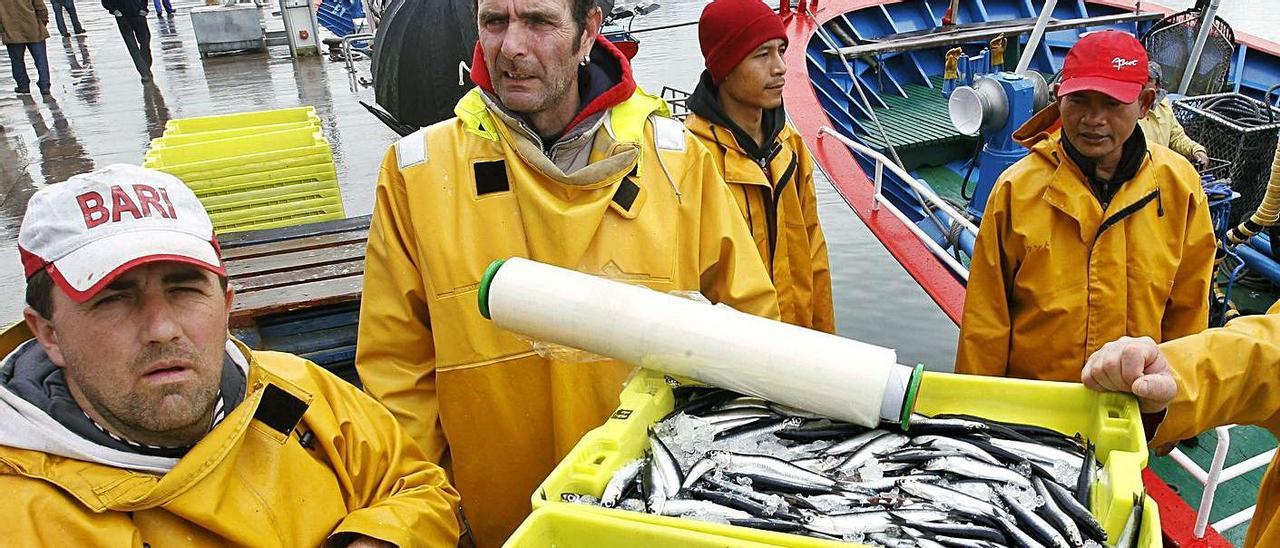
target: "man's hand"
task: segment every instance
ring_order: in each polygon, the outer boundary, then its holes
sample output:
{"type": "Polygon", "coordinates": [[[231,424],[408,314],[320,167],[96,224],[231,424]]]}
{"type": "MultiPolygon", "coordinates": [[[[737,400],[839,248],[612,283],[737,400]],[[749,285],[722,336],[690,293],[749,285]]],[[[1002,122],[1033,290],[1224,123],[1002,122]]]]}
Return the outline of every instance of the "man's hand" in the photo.
{"type": "Polygon", "coordinates": [[[1210,162],[1210,158],[1205,151],[1197,151],[1193,153],[1193,160],[1199,167],[1203,168],[1208,167],[1210,162]]]}
{"type": "Polygon", "coordinates": [[[1105,345],[1089,357],[1082,372],[1082,382],[1089,388],[1097,391],[1132,392],[1139,400],[1140,408],[1143,413],[1155,413],[1166,409],[1177,393],[1177,383],[1168,362],[1152,339],[1148,337],[1137,338],[1123,337],[1105,345]]]}

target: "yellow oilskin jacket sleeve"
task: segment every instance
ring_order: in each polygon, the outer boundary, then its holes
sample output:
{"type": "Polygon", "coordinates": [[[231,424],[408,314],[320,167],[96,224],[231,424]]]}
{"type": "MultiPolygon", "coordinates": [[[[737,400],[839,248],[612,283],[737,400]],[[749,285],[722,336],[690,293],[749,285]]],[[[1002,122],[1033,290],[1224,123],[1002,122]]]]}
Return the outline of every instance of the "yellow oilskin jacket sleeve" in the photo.
{"type": "Polygon", "coordinates": [[[397,165],[395,148],[391,147],[384,161],[376,191],[376,201],[368,239],[356,357],[357,368],[365,390],[392,413],[413,440],[418,443],[431,461],[440,463],[448,446],[440,423],[435,368],[435,350],[427,304],[427,294],[420,268],[415,259],[416,237],[410,222],[404,182],[397,165]]]}
{"type": "MultiPolygon", "coordinates": [[[[1150,443],[1150,447],[1163,447],[1221,425],[1244,424],[1264,427],[1274,434],[1280,434],[1280,375],[1274,365],[1280,362],[1280,316],[1274,306],[1268,315],[1243,317],[1232,321],[1222,328],[1217,328],[1160,345],[1178,380],[1178,393],[1150,443]]],[[[1275,519],[1280,512],[1280,478],[1277,474],[1278,458],[1273,460],[1259,487],[1257,506],[1244,544],[1248,548],[1279,546],[1280,542],[1280,520],[1275,519]]]]}
{"type": "Polygon", "coordinates": [[[443,469],[429,462],[417,444],[407,435],[393,416],[377,402],[348,386],[335,386],[340,380],[329,377],[326,401],[337,417],[346,417],[342,438],[333,444],[335,462],[341,462],[346,474],[339,479],[349,481],[347,507],[355,509],[334,530],[331,541],[345,540],[348,535],[364,535],[392,543],[400,547],[451,547],[456,545],[461,530],[455,513],[460,496],[449,484],[443,469]]]}
{"type": "MultiPolygon", "coordinates": [[[[1188,208],[1188,217],[1183,239],[1184,245],[1182,256],[1177,269],[1161,325],[1162,340],[1171,340],[1200,332],[1208,328],[1208,300],[1210,292],[1216,243],[1206,197],[1202,191],[1191,192],[1192,205],[1188,208]]],[[[1186,165],[1188,178],[1197,175],[1186,165]]]]}
{"type": "Polygon", "coordinates": [[[767,271],[729,187],[716,167],[710,154],[697,139],[688,138],[689,154],[696,154],[699,160],[691,163],[690,175],[702,177],[702,193],[700,220],[701,233],[700,260],[700,285],[703,295],[713,302],[726,304],[739,311],[776,320],[780,318],[777,295],[767,271]]]}
{"type": "Polygon", "coordinates": [[[1006,181],[998,185],[989,198],[976,242],[968,280],[955,368],[955,373],[994,376],[1007,376],[1012,324],[1009,295],[1009,289],[1014,272],[1004,248],[1010,197],[1010,184],[1006,181]]]}
{"type": "Polygon", "coordinates": [[[827,244],[819,220],[812,156],[802,142],[797,148],[798,159],[800,167],[799,180],[802,184],[799,190],[805,226],[808,234],[809,250],[813,272],[812,291],[812,328],[832,334],[836,330],[832,289],[827,244]]]}
{"type": "Polygon", "coordinates": [[[1161,102],[1160,108],[1168,112],[1161,112],[1166,115],[1162,121],[1168,125],[1169,143],[1169,148],[1190,160],[1196,152],[1202,152],[1206,151],[1205,147],[1195,141],[1188,136],[1182,126],[1178,121],[1167,99],[1161,102]]]}

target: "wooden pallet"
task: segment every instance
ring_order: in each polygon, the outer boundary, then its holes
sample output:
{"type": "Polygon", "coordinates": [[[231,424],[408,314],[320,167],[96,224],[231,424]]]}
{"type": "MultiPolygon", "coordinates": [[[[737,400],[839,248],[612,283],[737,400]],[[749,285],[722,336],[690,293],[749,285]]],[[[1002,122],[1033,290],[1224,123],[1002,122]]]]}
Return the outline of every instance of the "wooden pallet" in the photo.
{"type": "Polygon", "coordinates": [[[236,291],[230,322],[233,334],[252,348],[289,352],[308,359],[358,385],[354,361],[360,295],[363,283],[364,256],[370,217],[360,217],[281,228],[242,232],[220,237],[221,248],[231,282],[236,291]]]}

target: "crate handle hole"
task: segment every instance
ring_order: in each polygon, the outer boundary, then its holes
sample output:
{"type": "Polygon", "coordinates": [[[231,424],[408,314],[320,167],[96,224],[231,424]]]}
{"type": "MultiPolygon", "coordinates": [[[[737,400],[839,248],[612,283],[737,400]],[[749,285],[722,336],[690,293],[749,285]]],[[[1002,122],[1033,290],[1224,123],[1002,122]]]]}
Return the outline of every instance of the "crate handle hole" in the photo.
{"type": "Polygon", "coordinates": [[[1113,419],[1117,419],[1121,418],[1120,412],[1118,410],[1112,409],[1107,412],[1108,417],[1113,419]]]}
{"type": "Polygon", "coordinates": [[[607,456],[605,455],[600,455],[594,459],[593,464],[597,466],[602,465],[605,460],[606,460],[607,456]]]}

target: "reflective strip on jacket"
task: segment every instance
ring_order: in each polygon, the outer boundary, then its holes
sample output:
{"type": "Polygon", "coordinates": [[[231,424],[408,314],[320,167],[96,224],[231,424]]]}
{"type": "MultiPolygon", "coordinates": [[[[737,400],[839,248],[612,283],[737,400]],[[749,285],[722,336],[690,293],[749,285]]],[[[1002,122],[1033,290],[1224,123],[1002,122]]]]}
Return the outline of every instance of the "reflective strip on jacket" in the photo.
{"type": "Polygon", "coordinates": [[[453,479],[463,497],[463,512],[480,547],[499,546],[530,511],[530,495],[586,431],[602,424],[618,405],[618,395],[633,366],[612,362],[579,362],[542,358],[523,338],[499,329],[480,315],[477,305],[478,283],[491,260],[518,256],[666,291],[700,290],[707,298],[756,315],[778,318],[777,298],[739,212],[709,153],[677,121],[660,116],[666,104],[640,91],[610,110],[594,138],[589,166],[567,175],[491,111],[480,91],[474,90],[459,103],[455,117],[406,137],[389,150],[382,167],[368,244],[356,363],[366,390],[388,407],[434,460],[448,457],[453,479]]]}
{"type": "Polygon", "coordinates": [[[788,123],[779,135],[767,166],[758,165],[738,144],[731,131],[713,124],[704,118],[691,113],[685,124],[711,153],[720,172],[728,183],[752,233],[757,248],[771,274],[778,296],[781,317],[784,322],[830,333],[835,333],[834,314],[827,246],[819,221],[813,175],[812,158],[799,135],[788,123]]]}
{"type": "MultiPolygon", "coordinates": [[[[1022,141],[1032,152],[1003,173],[988,201],[971,264],[956,367],[960,373],[1078,382],[1085,359],[1105,343],[1123,336],[1148,336],[1160,342],[1203,331],[1207,327],[1209,286],[1215,247],[1206,198],[1192,165],[1166,148],[1153,146],[1135,177],[1121,186],[1104,212],[1081,172],[1061,147],[1059,133],[1039,132],[1022,141]]],[[[1038,114],[1018,135],[1050,126],[1058,121],[1055,106],[1038,114]]]]}
{"type": "MultiPolygon", "coordinates": [[[[455,510],[459,498],[438,466],[431,464],[385,409],[357,389],[309,361],[288,354],[252,351],[236,342],[250,363],[246,398],[167,473],[159,476],[34,451],[0,446],[0,489],[10,515],[0,521],[0,539],[12,546],[320,546],[336,534],[364,534],[403,547],[453,547],[460,532],[455,510]],[[300,441],[304,432],[312,436],[308,448],[300,441]]],[[[0,337],[6,354],[30,336],[20,323],[0,337]]]]}
{"type": "MultiPolygon", "coordinates": [[[[1169,445],[1219,426],[1231,424],[1253,425],[1265,428],[1280,437],[1280,371],[1276,367],[1280,360],[1280,305],[1274,305],[1267,315],[1236,318],[1222,328],[1211,329],[1200,334],[1160,344],[1178,380],[1178,392],[1149,445],[1154,448],[1169,445]]],[[[1280,510],[1280,478],[1276,475],[1278,456],[1272,460],[1259,488],[1256,507],[1245,542],[1247,548],[1280,546],[1280,522],[1276,518],[1280,510]]]]}

